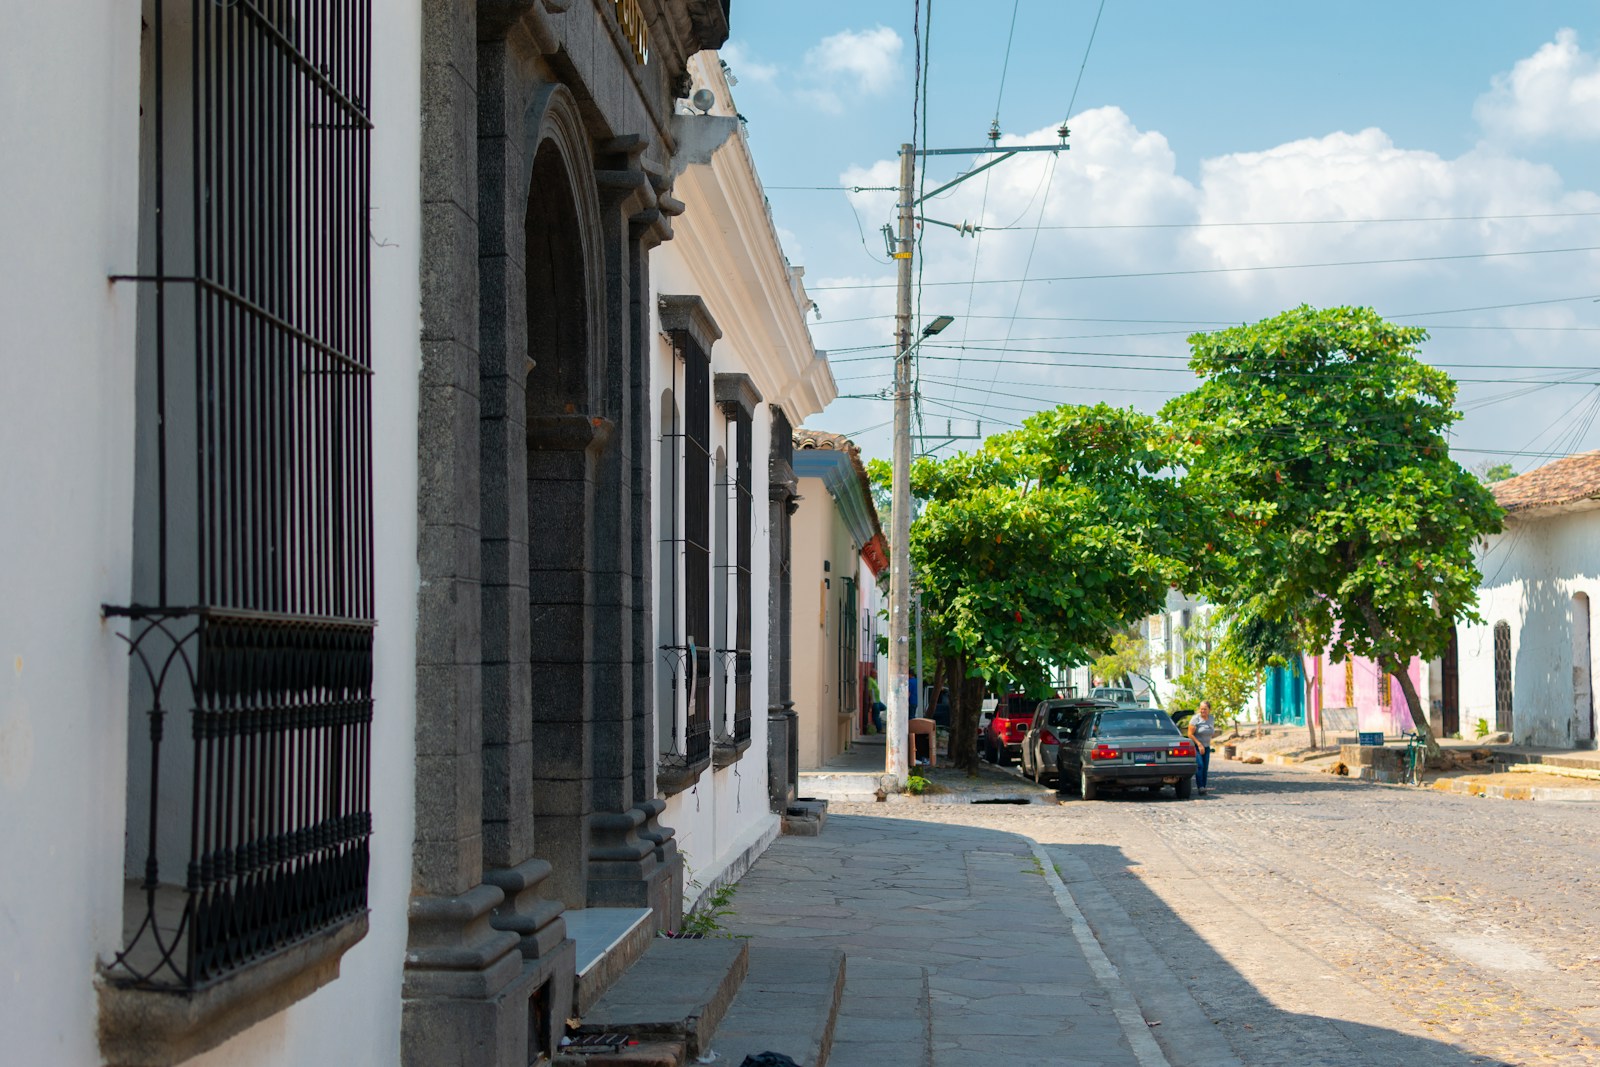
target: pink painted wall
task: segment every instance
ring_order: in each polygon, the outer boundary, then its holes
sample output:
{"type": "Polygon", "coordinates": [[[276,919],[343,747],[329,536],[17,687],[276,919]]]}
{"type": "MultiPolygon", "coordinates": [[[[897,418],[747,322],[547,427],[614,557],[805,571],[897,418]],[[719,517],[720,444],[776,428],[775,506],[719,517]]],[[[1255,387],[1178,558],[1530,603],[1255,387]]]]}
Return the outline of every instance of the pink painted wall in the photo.
{"type": "MultiPolygon", "coordinates": [[[[1378,731],[1391,735],[1412,731],[1413,727],[1404,694],[1398,682],[1387,674],[1372,660],[1361,657],[1353,659],[1353,689],[1347,692],[1345,663],[1335,662],[1325,653],[1320,659],[1321,683],[1313,694],[1312,707],[1317,708],[1356,708],[1357,730],[1378,731]]],[[[1412,659],[1407,674],[1423,699],[1427,699],[1423,689],[1421,660],[1412,659]]],[[[1307,676],[1316,679],[1320,657],[1308,656],[1303,663],[1307,676]]]]}

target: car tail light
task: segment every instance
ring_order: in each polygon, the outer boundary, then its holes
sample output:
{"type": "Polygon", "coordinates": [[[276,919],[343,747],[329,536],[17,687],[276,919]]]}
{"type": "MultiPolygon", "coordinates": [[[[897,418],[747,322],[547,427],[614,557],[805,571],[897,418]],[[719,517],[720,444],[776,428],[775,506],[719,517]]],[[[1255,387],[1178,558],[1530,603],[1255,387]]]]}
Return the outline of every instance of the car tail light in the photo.
{"type": "Polygon", "coordinates": [[[1195,757],[1197,754],[1195,747],[1188,742],[1184,742],[1169,751],[1169,756],[1176,757],[1195,757]]]}
{"type": "Polygon", "coordinates": [[[1040,734],[1040,743],[1047,745],[1058,745],[1059,743],[1051,731],[1047,729],[1041,729],[1040,734]]]}
{"type": "Polygon", "coordinates": [[[1119,750],[1105,743],[1101,743],[1096,745],[1090,753],[1091,760],[1107,760],[1119,758],[1120,754],[1119,750]]]}

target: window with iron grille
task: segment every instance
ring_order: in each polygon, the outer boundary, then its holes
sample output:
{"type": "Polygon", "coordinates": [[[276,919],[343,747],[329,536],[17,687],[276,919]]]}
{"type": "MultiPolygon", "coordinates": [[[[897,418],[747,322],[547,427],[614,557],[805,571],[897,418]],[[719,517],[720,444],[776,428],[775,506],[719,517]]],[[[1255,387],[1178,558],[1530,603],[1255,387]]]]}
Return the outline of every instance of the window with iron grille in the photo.
{"type": "Polygon", "coordinates": [[[845,577],[842,581],[843,590],[838,607],[838,714],[843,715],[852,715],[857,711],[858,673],[857,586],[853,579],[845,577]]]}
{"type": "Polygon", "coordinates": [[[1499,620],[1493,628],[1494,642],[1494,683],[1496,726],[1496,732],[1511,732],[1513,719],[1513,694],[1511,668],[1511,634],[1508,622],[1499,620]]]}
{"type": "Polygon", "coordinates": [[[712,462],[710,442],[711,382],[709,356],[695,339],[684,332],[680,349],[684,360],[684,485],[683,502],[686,662],[689,685],[684,757],[691,766],[709,759],[711,747],[710,692],[712,681],[711,550],[710,546],[712,462]]]}
{"type": "Polygon", "coordinates": [[[139,273],[116,278],[140,284],[133,602],[105,612],[126,619],[133,660],[124,945],[106,975],[116,985],[190,993],[365,914],[367,905],[373,646],[371,347],[369,282],[370,0],[327,0],[321,4],[147,0],[139,273]]]}
{"type": "Polygon", "coordinates": [[[752,419],[748,412],[740,410],[735,421],[736,436],[735,449],[735,604],[736,614],[734,638],[735,652],[733,719],[733,737],[736,744],[751,740],[752,703],[752,626],[753,604],[752,577],[753,543],[753,490],[752,483],[753,449],[752,419]]]}

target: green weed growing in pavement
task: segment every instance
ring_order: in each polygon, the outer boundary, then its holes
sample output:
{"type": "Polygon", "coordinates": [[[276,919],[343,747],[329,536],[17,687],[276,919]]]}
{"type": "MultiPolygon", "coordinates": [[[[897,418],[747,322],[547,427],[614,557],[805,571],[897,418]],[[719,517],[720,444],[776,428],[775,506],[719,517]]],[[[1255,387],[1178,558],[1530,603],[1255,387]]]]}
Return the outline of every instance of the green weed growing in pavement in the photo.
{"type": "Polygon", "coordinates": [[[736,891],[736,886],[729,882],[711,892],[693,911],[685,915],[681,927],[681,933],[704,936],[727,936],[722,920],[733,914],[732,899],[736,891]]]}
{"type": "Polygon", "coordinates": [[[1020,873],[1036,875],[1042,878],[1045,874],[1043,866],[1036,855],[1031,857],[1032,863],[1030,868],[1023,869],[1020,873]]]}
{"type": "Polygon", "coordinates": [[[921,795],[927,791],[931,783],[928,778],[918,775],[911,775],[906,779],[905,786],[905,791],[913,795],[921,795]]]}
{"type": "Polygon", "coordinates": [[[1476,719],[1475,736],[1480,739],[1486,737],[1490,731],[1488,721],[1483,718],[1476,719]]]}

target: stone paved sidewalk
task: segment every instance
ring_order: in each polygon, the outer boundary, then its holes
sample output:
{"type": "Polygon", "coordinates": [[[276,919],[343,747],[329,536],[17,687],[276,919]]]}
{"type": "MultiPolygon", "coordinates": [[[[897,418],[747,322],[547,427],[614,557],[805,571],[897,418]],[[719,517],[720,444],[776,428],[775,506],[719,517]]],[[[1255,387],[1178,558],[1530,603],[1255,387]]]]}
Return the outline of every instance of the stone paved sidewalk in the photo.
{"type": "Polygon", "coordinates": [[[1119,975],[1108,961],[1042,850],[1026,837],[993,830],[908,822],[885,817],[834,815],[820,838],[781,837],[740,882],[728,928],[734,934],[837,947],[847,954],[845,991],[829,1067],[960,1067],[988,1063],[1049,1063],[1058,1067],[1165,1067],[1167,1062],[1119,975]]]}

